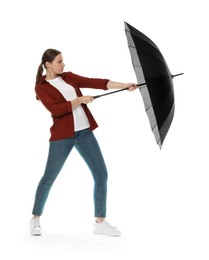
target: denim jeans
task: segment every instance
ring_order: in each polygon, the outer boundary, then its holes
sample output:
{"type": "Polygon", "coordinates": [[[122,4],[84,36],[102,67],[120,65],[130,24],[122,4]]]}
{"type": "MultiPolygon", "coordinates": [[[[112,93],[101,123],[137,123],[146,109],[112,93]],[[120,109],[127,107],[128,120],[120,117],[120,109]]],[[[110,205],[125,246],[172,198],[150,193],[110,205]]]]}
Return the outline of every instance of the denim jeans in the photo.
{"type": "Polygon", "coordinates": [[[36,192],[35,201],[32,213],[38,216],[42,215],[47,198],[48,198],[49,192],[54,182],[62,168],[65,162],[73,147],[75,147],[87,164],[92,174],[94,182],[94,199],[95,217],[106,217],[106,208],[107,186],[107,182],[108,176],[107,171],[103,157],[100,148],[96,139],[93,133],[90,129],[86,129],[79,131],[75,132],[74,137],[65,139],[57,141],[51,141],[49,147],[49,151],[48,158],[44,174],[40,181],[36,192]]]}

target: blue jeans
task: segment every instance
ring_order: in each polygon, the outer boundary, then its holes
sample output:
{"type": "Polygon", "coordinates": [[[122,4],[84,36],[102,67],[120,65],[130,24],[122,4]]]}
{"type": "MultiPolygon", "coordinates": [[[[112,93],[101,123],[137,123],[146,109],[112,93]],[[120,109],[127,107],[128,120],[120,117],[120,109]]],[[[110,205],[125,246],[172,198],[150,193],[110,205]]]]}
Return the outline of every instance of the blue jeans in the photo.
{"type": "Polygon", "coordinates": [[[43,176],[41,179],[37,188],[33,210],[33,214],[38,216],[42,215],[46,201],[48,197],[49,192],[54,182],[62,168],[65,162],[74,145],[87,164],[92,174],[94,182],[94,199],[95,217],[106,217],[106,208],[107,186],[107,182],[108,176],[107,171],[103,157],[100,148],[96,139],[93,133],[90,129],[85,129],[80,131],[75,132],[74,137],[62,140],[50,142],[48,158],[45,171],[43,176]]]}

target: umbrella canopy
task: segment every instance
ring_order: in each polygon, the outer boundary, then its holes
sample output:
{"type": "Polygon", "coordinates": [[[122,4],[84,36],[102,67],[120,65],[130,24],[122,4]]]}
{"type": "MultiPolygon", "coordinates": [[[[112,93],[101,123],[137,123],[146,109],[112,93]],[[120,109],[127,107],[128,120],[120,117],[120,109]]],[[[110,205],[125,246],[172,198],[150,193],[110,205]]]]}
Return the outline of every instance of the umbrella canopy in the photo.
{"type": "Polygon", "coordinates": [[[157,143],[161,149],[161,147],[172,122],[174,114],[174,110],[175,106],[174,102],[173,75],[171,74],[166,62],[158,47],[157,47],[155,43],[142,33],[127,23],[125,21],[125,30],[126,34],[133,65],[137,79],[139,84],[146,82],[146,85],[141,86],[140,90],[144,103],[145,107],[150,123],[153,132],[157,143]]]}

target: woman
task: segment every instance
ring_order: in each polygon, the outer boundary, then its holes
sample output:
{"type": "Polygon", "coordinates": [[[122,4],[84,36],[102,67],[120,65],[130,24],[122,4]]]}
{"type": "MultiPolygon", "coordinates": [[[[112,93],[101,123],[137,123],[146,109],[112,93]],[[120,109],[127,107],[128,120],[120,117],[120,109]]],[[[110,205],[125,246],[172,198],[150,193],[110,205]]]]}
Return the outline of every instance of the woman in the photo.
{"type": "Polygon", "coordinates": [[[54,49],[47,49],[42,56],[42,61],[38,69],[35,89],[37,97],[50,112],[53,119],[53,124],[50,130],[51,134],[48,158],[44,174],[41,179],[37,188],[33,210],[33,217],[30,223],[30,233],[33,235],[41,235],[40,218],[43,212],[46,201],[50,190],[54,182],[73,147],[76,148],[87,164],[92,174],[94,181],[94,204],[96,221],[95,221],[93,233],[114,236],[120,236],[121,232],[106,221],[106,206],[107,184],[107,171],[102,154],[96,139],[92,131],[98,126],[87,106],[87,104],[94,100],[92,96],[83,96],[79,88],[109,89],[129,87],[130,92],[137,88],[136,84],[128,84],[113,82],[106,79],[96,79],[83,77],[70,72],[63,72],[65,66],[61,52],[54,49]],[[46,75],[42,76],[44,67],[46,70],[46,75]]]}

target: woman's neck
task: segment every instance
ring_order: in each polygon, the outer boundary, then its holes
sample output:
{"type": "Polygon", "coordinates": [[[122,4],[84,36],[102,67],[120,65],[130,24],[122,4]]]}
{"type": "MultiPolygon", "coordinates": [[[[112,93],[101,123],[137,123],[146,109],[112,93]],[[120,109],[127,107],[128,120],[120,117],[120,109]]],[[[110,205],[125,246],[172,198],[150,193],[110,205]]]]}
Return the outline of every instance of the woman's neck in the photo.
{"type": "Polygon", "coordinates": [[[58,75],[54,73],[47,70],[46,73],[46,80],[50,80],[54,79],[58,77],[58,75]]]}

